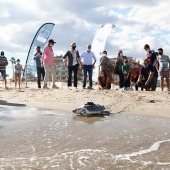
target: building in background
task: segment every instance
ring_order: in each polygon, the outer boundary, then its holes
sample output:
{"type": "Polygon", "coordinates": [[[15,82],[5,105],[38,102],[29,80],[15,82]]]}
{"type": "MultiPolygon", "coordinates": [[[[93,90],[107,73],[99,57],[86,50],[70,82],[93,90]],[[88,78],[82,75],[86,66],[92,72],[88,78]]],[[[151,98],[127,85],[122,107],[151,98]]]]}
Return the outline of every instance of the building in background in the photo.
{"type": "MultiPolygon", "coordinates": [[[[57,81],[67,81],[68,75],[68,68],[66,67],[64,67],[63,56],[61,55],[62,56],[57,56],[55,57],[56,71],[56,75],[57,81]]],[[[78,72],[78,80],[82,80],[83,76],[82,73],[82,71],[79,67],[78,72]]]]}
{"type": "MultiPolygon", "coordinates": [[[[55,56],[56,72],[56,77],[57,81],[67,81],[68,75],[68,71],[67,67],[64,67],[63,57],[62,55],[60,56],[55,56]]],[[[127,57],[128,60],[131,67],[131,68],[135,68],[139,63],[139,61],[135,61],[137,60],[132,57],[127,57]]],[[[82,71],[79,67],[78,74],[78,80],[82,80],[83,77],[82,72],[82,71]]],[[[119,77],[118,76],[113,74],[112,76],[113,76],[115,82],[116,84],[119,80],[119,77]]],[[[116,58],[110,58],[110,59],[112,63],[114,67],[116,63],[116,58]]]]}

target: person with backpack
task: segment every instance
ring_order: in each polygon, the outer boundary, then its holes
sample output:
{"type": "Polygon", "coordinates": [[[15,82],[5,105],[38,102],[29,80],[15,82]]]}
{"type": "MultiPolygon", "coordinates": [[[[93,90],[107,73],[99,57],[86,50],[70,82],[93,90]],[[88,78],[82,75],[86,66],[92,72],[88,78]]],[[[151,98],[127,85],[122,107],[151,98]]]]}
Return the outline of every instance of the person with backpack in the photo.
{"type": "Polygon", "coordinates": [[[67,67],[68,67],[68,84],[67,82],[68,90],[72,85],[72,71],[74,74],[74,86],[76,89],[77,91],[77,76],[78,72],[79,64],[82,65],[81,62],[79,52],[80,51],[76,50],[76,43],[71,43],[71,49],[67,51],[65,55],[63,56],[64,66],[67,67]],[[68,58],[68,63],[67,61],[68,58]]]}

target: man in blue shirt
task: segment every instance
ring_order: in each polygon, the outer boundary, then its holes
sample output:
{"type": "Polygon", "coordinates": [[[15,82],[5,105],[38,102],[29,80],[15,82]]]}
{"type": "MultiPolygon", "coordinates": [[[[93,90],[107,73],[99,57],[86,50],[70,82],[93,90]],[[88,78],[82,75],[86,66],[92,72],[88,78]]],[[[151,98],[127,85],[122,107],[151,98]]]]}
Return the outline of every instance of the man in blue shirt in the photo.
{"type": "Polygon", "coordinates": [[[91,51],[91,45],[87,45],[86,48],[87,46],[87,51],[86,51],[81,54],[81,58],[83,65],[83,89],[85,89],[86,85],[87,73],[88,71],[89,79],[89,84],[88,89],[92,89],[92,74],[94,66],[96,62],[96,58],[94,53],[92,52],[91,51]]]}
{"type": "Polygon", "coordinates": [[[149,60],[147,59],[145,59],[143,64],[143,68],[142,66],[141,68],[138,81],[137,84],[138,84],[140,88],[141,86],[143,90],[144,87],[146,91],[155,91],[155,87],[156,77],[154,75],[154,69],[152,65],[150,63],[149,65],[149,60]]]}
{"type": "Polygon", "coordinates": [[[40,46],[38,46],[37,45],[36,50],[37,51],[34,56],[34,60],[36,61],[37,74],[38,80],[37,79],[38,87],[39,88],[41,88],[41,74],[44,80],[45,72],[44,68],[41,64],[42,54],[40,46]]]}

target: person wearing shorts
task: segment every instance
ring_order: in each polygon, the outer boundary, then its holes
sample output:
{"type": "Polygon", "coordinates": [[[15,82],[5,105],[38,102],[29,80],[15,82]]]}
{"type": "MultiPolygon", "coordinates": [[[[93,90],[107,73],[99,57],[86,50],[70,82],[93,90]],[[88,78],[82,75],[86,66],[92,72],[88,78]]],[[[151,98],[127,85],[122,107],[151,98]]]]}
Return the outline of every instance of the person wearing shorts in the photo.
{"type": "Polygon", "coordinates": [[[169,79],[170,75],[169,71],[170,69],[170,61],[169,56],[164,55],[163,53],[163,49],[161,48],[159,48],[158,51],[158,60],[159,64],[157,65],[157,69],[161,78],[160,83],[162,92],[164,89],[164,78],[166,79],[167,85],[167,90],[170,91],[169,79]]]}
{"type": "Polygon", "coordinates": [[[7,58],[4,56],[4,52],[2,51],[1,51],[0,56],[0,72],[5,83],[5,89],[8,89],[7,85],[6,74],[6,67],[8,64],[7,58]]]}
{"type": "Polygon", "coordinates": [[[17,87],[17,83],[18,81],[19,89],[21,88],[21,84],[20,86],[21,82],[20,84],[21,80],[20,82],[21,78],[22,65],[20,65],[20,61],[21,60],[17,59],[17,64],[15,66],[15,89],[17,87]]]}

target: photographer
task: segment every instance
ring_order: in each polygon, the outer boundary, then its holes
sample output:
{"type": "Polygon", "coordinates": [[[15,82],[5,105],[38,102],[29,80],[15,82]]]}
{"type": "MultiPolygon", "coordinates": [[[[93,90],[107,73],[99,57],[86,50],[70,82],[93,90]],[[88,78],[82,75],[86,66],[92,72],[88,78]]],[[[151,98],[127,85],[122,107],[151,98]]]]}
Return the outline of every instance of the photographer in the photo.
{"type": "Polygon", "coordinates": [[[119,87],[120,89],[124,88],[124,75],[122,71],[122,66],[124,65],[124,61],[127,60],[127,57],[123,55],[123,51],[121,50],[118,51],[118,56],[116,60],[116,65],[118,68],[119,82],[119,87]]]}
{"type": "Polygon", "coordinates": [[[153,66],[149,64],[149,60],[147,59],[145,59],[143,65],[143,66],[140,71],[139,78],[137,82],[138,86],[142,88],[143,89],[144,87],[146,91],[155,91],[155,87],[156,77],[154,75],[154,70],[153,66]]]}
{"type": "Polygon", "coordinates": [[[101,70],[105,72],[106,76],[109,78],[109,82],[111,83],[114,82],[113,77],[112,79],[112,74],[114,71],[113,65],[112,64],[110,60],[107,56],[107,51],[103,51],[102,54],[102,58],[101,56],[100,62],[101,70]]]}
{"type": "Polygon", "coordinates": [[[39,88],[41,88],[41,74],[44,80],[45,72],[44,68],[41,64],[42,54],[40,46],[38,46],[37,45],[36,50],[37,51],[34,56],[34,60],[36,61],[37,74],[38,80],[37,79],[38,87],[39,88]]]}

